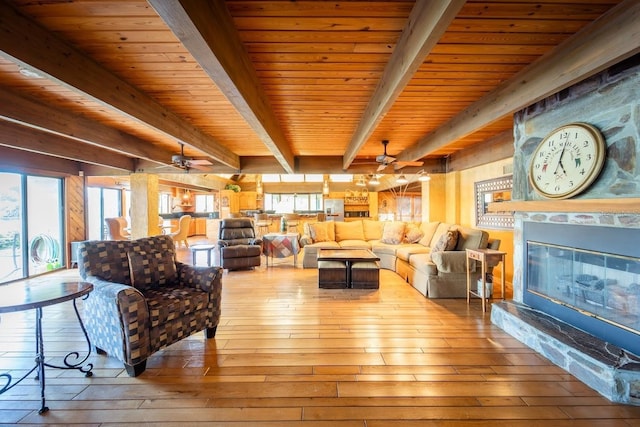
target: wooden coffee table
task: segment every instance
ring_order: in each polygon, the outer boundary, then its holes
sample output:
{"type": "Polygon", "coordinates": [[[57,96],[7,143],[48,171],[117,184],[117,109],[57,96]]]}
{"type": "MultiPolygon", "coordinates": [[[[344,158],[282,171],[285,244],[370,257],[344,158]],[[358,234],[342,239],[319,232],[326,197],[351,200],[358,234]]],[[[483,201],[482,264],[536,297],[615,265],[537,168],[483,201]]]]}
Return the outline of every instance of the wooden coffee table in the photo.
{"type": "Polygon", "coordinates": [[[351,287],[351,267],[354,262],[373,262],[378,261],[381,259],[370,250],[366,249],[320,249],[318,253],[318,261],[340,261],[346,263],[346,282],[345,287],[351,287]]]}

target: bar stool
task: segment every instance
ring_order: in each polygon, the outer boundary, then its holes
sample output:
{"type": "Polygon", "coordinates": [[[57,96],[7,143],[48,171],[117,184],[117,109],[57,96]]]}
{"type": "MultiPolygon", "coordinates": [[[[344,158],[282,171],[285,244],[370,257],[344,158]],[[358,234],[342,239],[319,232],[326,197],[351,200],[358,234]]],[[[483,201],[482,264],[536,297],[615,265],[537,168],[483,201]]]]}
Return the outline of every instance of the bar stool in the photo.
{"type": "Polygon", "coordinates": [[[256,236],[262,236],[265,234],[269,233],[269,230],[271,222],[269,218],[268,214],[260,213],[256,213],[258,214],[254,214],[254,224],[256,232],[256,236]]]}
{"type": "Polygon", "coordinates": [[[298,214],[289,214],[285,213],[284,216],[287,226],[287,232],[291,232],[296,233],[298,232],[299,216],[298,214]]]}

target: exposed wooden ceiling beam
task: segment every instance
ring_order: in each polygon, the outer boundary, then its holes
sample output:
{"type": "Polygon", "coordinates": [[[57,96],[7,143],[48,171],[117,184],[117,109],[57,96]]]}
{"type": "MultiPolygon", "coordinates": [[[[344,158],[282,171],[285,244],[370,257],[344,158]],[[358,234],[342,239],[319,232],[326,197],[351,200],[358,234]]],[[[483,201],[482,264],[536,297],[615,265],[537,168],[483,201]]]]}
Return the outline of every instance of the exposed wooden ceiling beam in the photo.
{"type": "Polygon", "coordinates": [[[57,158],[11,147],[0,146],[0,167],[2,167],[3,172],[28,173],[40,174],[49,176],[59,174],[60,176],[71,175],[77,175],[81,168],[80,162],[61,158],[57,158]]]}
{"type": "Polygon", "coordinates": [[[454,117],[442,126],[424,137],[396,157],[401,161],[410,161],[417,160],[443,147],[450,142],[463,137],[509,114],[513,113],[601,71],[614,64],[634,55],[640,51],[640,3],[636,0],[626,0],[561,44],[556,48],[454,117]]]}
{"type": "Polygon", "coordinates": [[[514,157],[514,138],[512,130],[507,130],[488,139],[479,144],[473,146],[456,152],[450,155],[446,161],[447,166],[446,171],[450,172],[468,169],[499,160],[514,157]]]}
{"type": "Polygon", "coordinates": [[[284,133],[272,109],[247,52],[238,34],[230,14],[224,2],[220,1],[182,0],[178,1],[148,0],[162,18],[243,117],[288,173],[294,173],[294,157],[284,133]]]}
{"type": "Polygon", "coordinates": [[[134,136],[119,131],[65,110],[54,108],[34,99],[3,89],[0,93],[0,120],[5,120],[55,134],[110,150],[130,157],[151,160],[157,167],[157,163],[171,164],[171,157],[174,153],[159,147],[154,146],[134,136]]]}
{"type": "Polygon", "coordinates": [[[40,74],[70,89],[134,119],[185,144],[193,147],[205,153],[214,159],[233,168],[239,168],[239,157],[210,136],[205,134],[182,119],[133,86],[121,79],[51,33],[18,13],[7,2],[0,2],[0,55],[40,74]]]}
{"type": "Polygon", "coordinates": [[[413,76],[423,62],[425,58],[437,43],[464,4],[465,0],[420,1],[415,4],[400,38],[395,48],[372,97],[369,102],[345,153],[343,160],[343,168],[347,169],[353,161],[357,154],[413,76]]]}
{"type": "Polygon", "coordinates": [[[132,158],[100,148],[91,146],[53,134],[3,121],[0,121],[0,145],[17,148],[22,150],[98,165],[114,168],[129,172],[133,171],[135,167],[135,162],[132,158]]]}

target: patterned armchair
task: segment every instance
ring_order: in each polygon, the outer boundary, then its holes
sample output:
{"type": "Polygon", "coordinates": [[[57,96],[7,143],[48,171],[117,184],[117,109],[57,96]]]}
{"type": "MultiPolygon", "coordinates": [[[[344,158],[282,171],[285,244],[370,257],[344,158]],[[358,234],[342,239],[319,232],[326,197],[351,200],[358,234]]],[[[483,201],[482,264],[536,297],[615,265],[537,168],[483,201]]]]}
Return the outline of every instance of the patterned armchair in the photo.
{"type": "Polygon", "coordinates": [[[155,352],[197,332],[204,330],[207,338],[214,338],[220,317],[222,268],[216,267],[198,267],[176,262],[174,244],[171,236],[161,235],[130,241],[90,241],[80,242],[78,250],[79,270],[81,277],[95,286],[84,303],[85,311],[85,325],[90,338],[98,353],[110,355],[122,361],[128,374],[134,378],[145,370],[147,358],[155,352]]]}

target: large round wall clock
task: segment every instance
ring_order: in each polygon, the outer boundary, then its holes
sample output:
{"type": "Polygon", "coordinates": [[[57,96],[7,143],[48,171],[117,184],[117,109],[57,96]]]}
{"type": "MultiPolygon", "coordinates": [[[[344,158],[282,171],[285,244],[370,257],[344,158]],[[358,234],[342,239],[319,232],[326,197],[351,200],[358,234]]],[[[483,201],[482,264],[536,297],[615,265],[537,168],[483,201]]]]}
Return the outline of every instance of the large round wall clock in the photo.
{"type": "Polygon", "coordinates": [[[554,130],[542,140],[534,152],[530,163],[529,174],[530,181],[535,191],[547,198],[558,199],[568,198],[579,194],[591,185],[599,174],[604,164],[606,150],[604,138],[598,129],[588,124],[582,123],[570,123],[554,130]]]}

